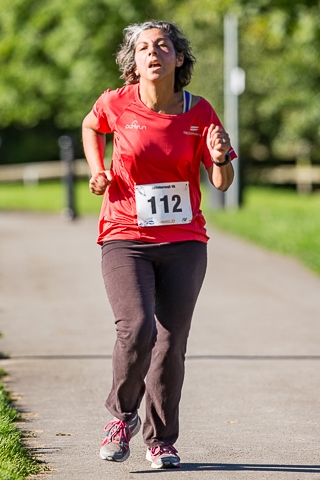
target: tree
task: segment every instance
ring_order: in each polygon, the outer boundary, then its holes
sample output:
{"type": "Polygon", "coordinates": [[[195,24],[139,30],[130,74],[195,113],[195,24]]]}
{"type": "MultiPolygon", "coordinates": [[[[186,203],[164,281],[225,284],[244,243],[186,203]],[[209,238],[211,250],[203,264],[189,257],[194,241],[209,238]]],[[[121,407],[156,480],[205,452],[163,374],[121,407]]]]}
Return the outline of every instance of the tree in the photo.
{"type": "Polygon", "coordinates": [[[320,66],[317,59],[320,46],[319,7],[313,1],[306,2],[312,5],[308,8],[303,4],[294,4],[282,1],[283,8],[274,8],[265,13],[260,13],[253,16],[247,15],[242,17],[241,59],[248,74],[247,94],[242,104],[244,111],[242,124],[243,140],[248,150],[248,156],[262,160],[268,158],[287,160],[297,160],[303,155],[316,161],[320,159],[318,153],[320,144],[319,131],[315,125],[320,125],[319,95],[320,66]],[[285,4],[289,5],[288,9],[284,8],[285,4]]]}
{"type": "Polygon", "coordinates": [[[275,160],[298,160],[302,155],[314,161],[319,161],[320,135],[320,112],[319,106],[320,65],[318,58],[320,47],[319,0],[312,0],[292,2],[291,0],[214,0],[203,0],[200,9],[197,0],[187,0],[174,10],[174,20],[183,26],[191,39],[195,54],[198,59],[196,70],[191,86],[194,91],[207,97],[216,108],[219,115],[223,118],[223,16],[230,11],[238,15],[239,21],[239,64],[246,72],[246,91],[240,98],[240,141],[241,155],[243,159],[256,161],[275,160]]]}
{"type": "Polygon", "coordinates": [[[292,160],[305,156],[314,162],[319,161],[320,139],[320,112],[319,105],[320,66],[318,55],[320,47],[319,0],[201,0],[152,0],[147,3],[143,0],[92,0],[89,5],[83,0],[43,0],[39,3],[32,0],[2,0],[2,10],[0,18],[0,127],[25,126],[29,128],[38,124],[47,130],[47,125],[55,124],[55,128],[79,129],[82,119],[100,93],[105,89],[122,85],[114,55],[121,40],[123,28],[130,23],[156,18],[162,18],[174,21],[182,27],[190,40],[197,62],[190,90],[207,98],[214,106],[219,116],[223,119],[223,16],[230,11],[238,15],[239,21],[239,64],[246,72],[246,91],[240,98],[240,154],[245,161],[292,160]]]}
{"type": "Polygon", "coordinates": [[[0,21],[0,67],[1,71],[0,84],[0,126],[4,127],[13,124],[32,126],[45,119],[53,119],[58,127],[77,127],[97,96],[107,87],[113,88],[119,85],[118,79],[119,75],[113,56],[122,38],[122,30],[128,23],[144,20],[146,15],[153,15],[152,3],[146,8],[143,0],[94,0],[88,4],[86,0],[43,0],[39,3],[32,0],[3,0],[0,21]]]}

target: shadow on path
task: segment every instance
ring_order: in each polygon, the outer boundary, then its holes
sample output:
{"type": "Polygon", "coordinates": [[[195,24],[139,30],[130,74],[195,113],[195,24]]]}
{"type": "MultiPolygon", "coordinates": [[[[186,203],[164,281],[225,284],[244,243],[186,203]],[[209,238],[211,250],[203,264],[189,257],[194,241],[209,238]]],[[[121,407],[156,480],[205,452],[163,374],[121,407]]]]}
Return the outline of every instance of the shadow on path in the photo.
{"type": "MultiPolygon", "coordinates": [[[[320,465],[294,465],[272,464],[235,464],[213,463],[183,463],[178,471],[192,471],[196,472],[209,471],[233,471],[242,472],[246,471],[261,472],[277,472],[300,473],[320,473],[320,465]]],[[[137,471],[129,472],[133,474],[146,474],[164,472],[172,472],[175,470],[156,470],[152,471],[148,470],[137,471]]]]}

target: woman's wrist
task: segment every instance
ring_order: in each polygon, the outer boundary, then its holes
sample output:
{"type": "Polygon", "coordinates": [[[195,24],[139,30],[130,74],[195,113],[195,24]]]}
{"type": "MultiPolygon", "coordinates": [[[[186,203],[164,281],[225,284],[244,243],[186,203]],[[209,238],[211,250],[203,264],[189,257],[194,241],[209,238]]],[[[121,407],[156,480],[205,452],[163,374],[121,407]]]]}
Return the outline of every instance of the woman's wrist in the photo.
{"type": "Polygon", "coordinates": [[[224,166],[230,163],[231,159],[230,158],[230,154],[227,152],[225,155],[225,160],[223,162],[219,162],[215,160],[215,159],[211,157],[212,162],[217,166],[220,167],[224,166]]]}

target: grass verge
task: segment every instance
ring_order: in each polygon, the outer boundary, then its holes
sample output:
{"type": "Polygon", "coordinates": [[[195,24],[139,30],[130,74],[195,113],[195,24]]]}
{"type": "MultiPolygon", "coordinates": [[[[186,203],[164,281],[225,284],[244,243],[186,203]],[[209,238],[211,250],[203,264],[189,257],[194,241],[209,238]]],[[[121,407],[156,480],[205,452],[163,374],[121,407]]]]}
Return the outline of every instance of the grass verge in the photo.
{"type": "Polygon", "coordinates": [[[0,480],[24,480],[40,471],[40,463],[31,457],[30,453],[27,448],[23,446],[23,434],[16,427],[15,422],[20,419],[20,414],[13,408],[10,395],[3,385],[1,379],[4,375],[3,369],[0,369],[0,460],[0,480]]]}
{"type": "Polygon", "coordinates": [[[244,204],[241,209],[233,211],[222,210],[218,211],[210,209],[207,191],[204,196],[204,212],[209,223],[232,234],[246,239],[274,251],[295,257],[301,261],[307,268],[320,275],[320,195],[299,195],[294,191],[285,189],[254,187],[248,187],[245,192],[244,204]]]}
{"type": "MultiPolygon", "coordinates": [[[[66,207],[67,199],[66,189],[63,182],[55,181],[45,181],[35,185],[26,186],[21,183],[15,183],[1,184],[0,191],[0,210],[19,211],[34,211],[48,213],[59,213],[66,207]]],[[[75,184],[75,210],[81,214],[98,214],[101,206],[102,198],[91,194],[88,187],[88,181],[80,179],[75,184]]]]}

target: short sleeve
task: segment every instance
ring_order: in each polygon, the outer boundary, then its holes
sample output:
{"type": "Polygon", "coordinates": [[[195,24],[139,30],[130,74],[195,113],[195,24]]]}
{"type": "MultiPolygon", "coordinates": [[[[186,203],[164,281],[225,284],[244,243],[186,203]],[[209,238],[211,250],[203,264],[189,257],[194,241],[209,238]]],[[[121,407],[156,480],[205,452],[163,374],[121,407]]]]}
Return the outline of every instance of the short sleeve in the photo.
{"type": "Polygon", "coordinates": [[[110,119],[108,113],[108,107],[110,92],[112,90],[106,90],[98,99],[93,106],[92,110],[97,119],[96,127],[99,132],[104,133],[111,133],[113,130],[110,124],[110,119]]]}

